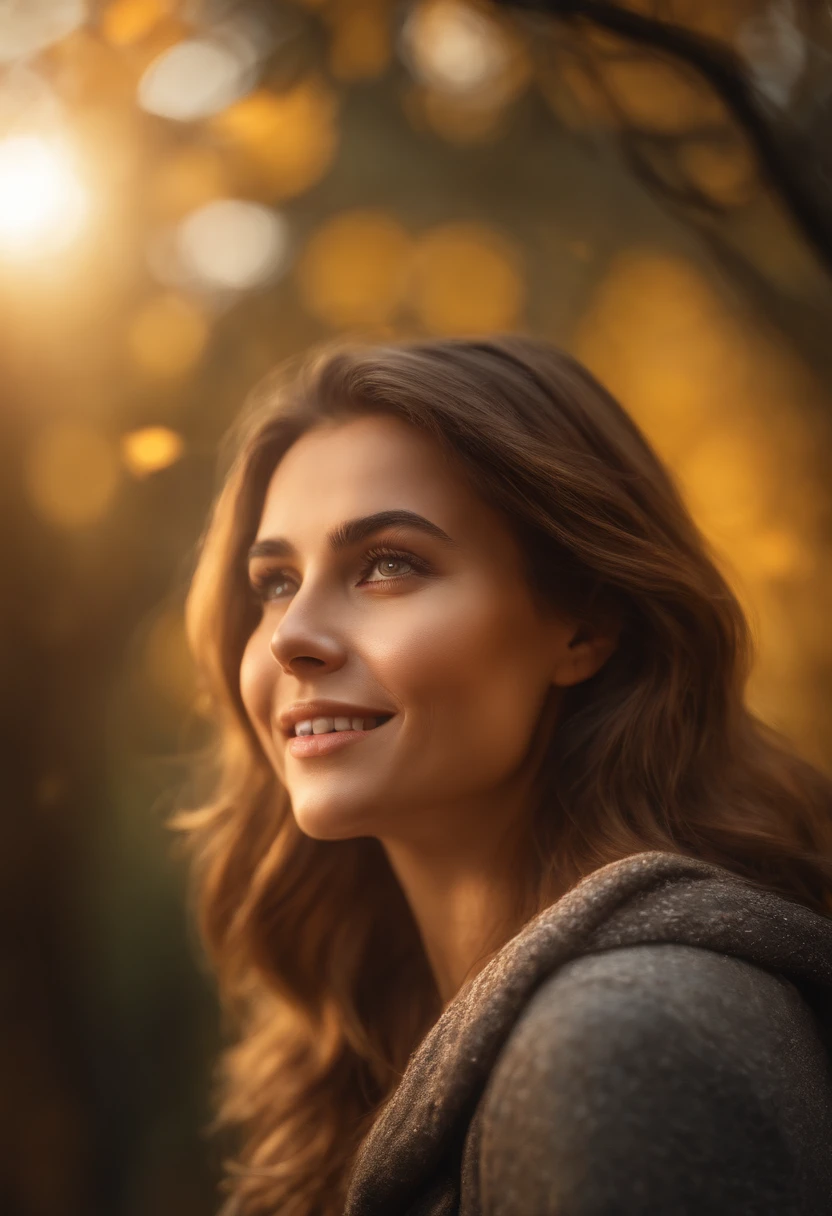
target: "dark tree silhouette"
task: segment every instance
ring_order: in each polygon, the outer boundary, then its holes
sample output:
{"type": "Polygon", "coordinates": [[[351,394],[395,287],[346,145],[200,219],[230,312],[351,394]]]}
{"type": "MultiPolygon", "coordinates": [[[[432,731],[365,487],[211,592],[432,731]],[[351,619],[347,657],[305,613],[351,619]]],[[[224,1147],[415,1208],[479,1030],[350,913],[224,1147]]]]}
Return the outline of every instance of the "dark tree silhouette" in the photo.
{"type": "MultiPolygon", "coordinates": [[[[755,151],[764,180],[785,205],[799,229],[827,271],[832,272],[832,156],[828,134],[832,126],[832,13],[827,6],[809,0],[801,7],[787,0],[738,15],[735,43],[702,32],[676,12],[681,5],[654,3],[651,12],[595,0],[498,0],[505,7],[548,15],[578,40],[593,28],[615,35],[633,47],[670,59],[684,70],[695,72],[722,102],[755,151]],[[788,61],[793,88],[787,90],[783,69],[788,61]]],[[[719,204],[667,163],[685,140],[639,129],[619,115],[625,150],[637,171],[675,201],[706,211],[719,210],[719,204]]],[[[708,5],[698,5],[700,14],[708,5]]]]}

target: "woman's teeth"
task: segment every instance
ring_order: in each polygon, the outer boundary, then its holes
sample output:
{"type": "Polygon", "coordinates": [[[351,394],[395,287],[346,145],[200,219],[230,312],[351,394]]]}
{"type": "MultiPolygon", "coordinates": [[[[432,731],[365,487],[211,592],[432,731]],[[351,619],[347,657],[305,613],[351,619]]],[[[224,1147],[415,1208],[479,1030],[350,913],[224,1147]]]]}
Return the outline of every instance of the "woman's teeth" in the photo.
{"type": "Polygon", "coordinates": [[[309,720],[300,721],[295,724],[295,735],[299,736],[353,730],[371,730],[378,724],[379,718],[346,717],[328,718],[324,716],[309,720]]]}

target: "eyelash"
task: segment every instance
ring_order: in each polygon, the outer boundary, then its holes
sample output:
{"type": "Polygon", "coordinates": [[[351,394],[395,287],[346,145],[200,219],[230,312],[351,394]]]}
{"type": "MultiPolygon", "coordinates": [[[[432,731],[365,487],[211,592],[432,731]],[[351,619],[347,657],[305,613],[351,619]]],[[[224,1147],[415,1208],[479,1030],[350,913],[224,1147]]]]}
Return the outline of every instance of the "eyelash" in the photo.
{"type": "MultiPolygon", "coordinates": [[[[404,561],[413,567],[413,572],[417,574],[425,574],[429,572],[429,564],[422,559],[411,553],[381,546],[368,549],[363,556],[361,571],[361,581],[383,559],[404,561]]],[[[285,581],[286,577],[281,570],[272,570],[252,575],[250,581],[252,591],[256,600],[262,604],[268,601],[269,597],[267,593],[275,583],[285,581]]],[[[388,577],[378,581],[388,584],[395,583],[413,575],[405,574],[388,577]]]]}

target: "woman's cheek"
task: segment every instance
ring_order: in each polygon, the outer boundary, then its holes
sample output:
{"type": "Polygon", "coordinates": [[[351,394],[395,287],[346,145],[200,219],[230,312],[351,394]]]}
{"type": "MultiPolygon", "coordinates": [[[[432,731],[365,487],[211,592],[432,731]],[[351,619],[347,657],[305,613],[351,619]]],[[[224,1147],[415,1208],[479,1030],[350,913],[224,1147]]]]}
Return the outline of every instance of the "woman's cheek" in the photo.
{"type": "Polygon", "coordinates": [[[490,614],[483,611],[482,594],[476,579],[458,577],[432,589],[432,593],[413,598],[413,619],[409,622],[407,650],[410,658],[410,666],[424,679],[428,674],[441,681],[443,671],[450,668],[469,667],[484,655],[491,629],[490,614]]]}
{"type": "Polygon", "coordinates": [[[401,619],[396,633],[387,635],[382,645],[378,638],[375,646],[376,668],[382,683],[414,712],[427,710],[432,723],[452,721],[458,729],[491,688],[491,664],[496,638],[493,614],[484,610],[476,588],[457,585],[452,594],[419,597],[414,602],[414,612],[407,620],[401,619]]]}

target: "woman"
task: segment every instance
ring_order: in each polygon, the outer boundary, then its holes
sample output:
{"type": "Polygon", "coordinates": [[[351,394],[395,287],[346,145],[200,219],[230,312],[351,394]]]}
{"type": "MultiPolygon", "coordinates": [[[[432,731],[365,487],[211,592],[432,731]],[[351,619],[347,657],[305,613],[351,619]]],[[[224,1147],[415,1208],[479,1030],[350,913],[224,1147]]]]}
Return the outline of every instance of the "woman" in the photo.
{"type": "Polygon", "coordinates": [[[218,1124],[242,1131],[240,1158],[229,1165],[227,1215],[336,1216],[575,1216],[618,1213],[813,1213],[832,1211],[832,1077],[829,1058],[832,993],[832,793],[828,780],[792,754],[742,703],[751,650],[743,615],[660,462],[620,405],[575,361],[539,340],[511,337],[326,348],[255,393],[204,539],[187,607],[189,638],[219,728],[210,798],[175,821],[191,833],[202,932],[239,1034],[221,1068],[218,1124]]]}

